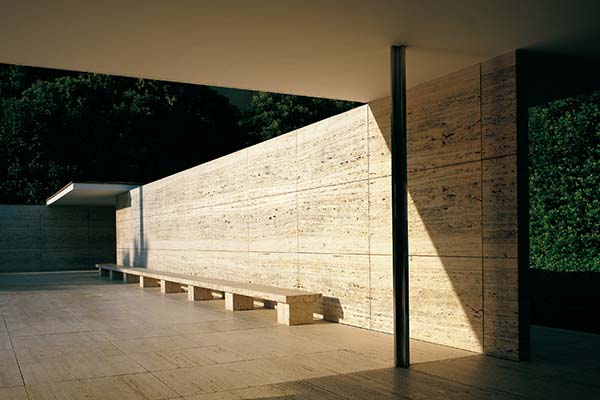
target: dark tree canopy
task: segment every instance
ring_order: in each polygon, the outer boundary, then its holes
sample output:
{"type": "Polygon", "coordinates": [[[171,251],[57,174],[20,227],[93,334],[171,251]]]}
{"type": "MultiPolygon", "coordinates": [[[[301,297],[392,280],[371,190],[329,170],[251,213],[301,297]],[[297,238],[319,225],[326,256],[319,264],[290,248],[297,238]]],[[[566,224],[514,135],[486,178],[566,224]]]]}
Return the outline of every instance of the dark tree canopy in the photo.
{"type": "Polygon", "coordinates": [[[557,101],[542,107],[534,107],[529,110],[530,172],[530,229],[531,267],[559,271],[600,271],[600,92],[557,101]]]}
{"type": "Polygon", "coordinates": [[[317,98],[260,92],[253,96],[249,106],[240,122],[240,126],[247,135],[249,144],[260,142],[268,139],[294,130],[348,110],[360,105],[356,103],[317,98]]]}
{"type": "Polygon", "coordinates": [[[0,146],[1,158],[0,203],[39,203],[70,180],[146,182],[187,168],[236,149],[240,140],[240,131],[237,125],[239,111],[229,104],[226,98],[203,86],[175,84],[148,80],[124,78],[93,74],[76,74],[32,80],[26,69],[11,66],[4,73],[0,89],[0,146]]]}
{"type": "Polygon", "coordinates": [[[0,65],[0,203],[43,203],[48,196],[70,181],[107,181],[148,182],[205,162],[257,142],[329,116],[350,107],[351,103],[291,96],[258,94],[244,115],[223,96],[206,86],[193,85],[5,65],[0,65]]]}

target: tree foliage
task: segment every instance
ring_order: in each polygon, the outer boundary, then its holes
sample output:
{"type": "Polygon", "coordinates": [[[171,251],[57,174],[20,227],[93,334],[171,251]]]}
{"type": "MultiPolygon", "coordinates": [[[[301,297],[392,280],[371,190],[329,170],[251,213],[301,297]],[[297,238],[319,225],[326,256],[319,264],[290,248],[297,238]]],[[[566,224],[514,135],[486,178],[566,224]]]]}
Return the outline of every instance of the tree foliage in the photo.
{"type": "Polygon", "coordinates": [[[257,143],[294,130],[348,110],[357,106],[357,103],[319,98],[260,92],[253,96],[249,106],[239,124],[247,137],[247,144],[257,143]]]}
{"type": "Polygon", "coordinates": [[[349,109],[355,104],[339,101],[262,93],[255,95],[244,115],[224,97],[209,87],[176,83],[7,65],[0,65],[0,203],[19,203],[40,204],[51,194],[70,181],[120,181],[145,183],[224,155],[243,147],[292,130],[349,109]]]}
{"type": "Polygon", "coordinates": [[[600,271],[600,91],[593,94],[556,101],[542,107],[534,107],[529,110],[530,216],[530,227],[531,265],[535,268],[559,271],[600,271]]]}

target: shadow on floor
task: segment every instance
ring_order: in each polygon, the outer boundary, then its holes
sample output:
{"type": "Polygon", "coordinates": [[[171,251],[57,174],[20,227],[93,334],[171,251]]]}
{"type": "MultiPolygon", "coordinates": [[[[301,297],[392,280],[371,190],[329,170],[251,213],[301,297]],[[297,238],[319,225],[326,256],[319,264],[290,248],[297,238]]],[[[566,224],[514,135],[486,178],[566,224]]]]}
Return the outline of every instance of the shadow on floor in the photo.
{"type": "Polygon", "coordinates": [[[5,291],[33,291],[38,290],[43,291],[79,289],[83,286],[98,286],[112,284],[118,281],[110,281],[97,279],[99,273],[95,270],[86,270],[84,271],[46,272],[24,273],[4,273],[0,274],[0,292],[5,291]]]}

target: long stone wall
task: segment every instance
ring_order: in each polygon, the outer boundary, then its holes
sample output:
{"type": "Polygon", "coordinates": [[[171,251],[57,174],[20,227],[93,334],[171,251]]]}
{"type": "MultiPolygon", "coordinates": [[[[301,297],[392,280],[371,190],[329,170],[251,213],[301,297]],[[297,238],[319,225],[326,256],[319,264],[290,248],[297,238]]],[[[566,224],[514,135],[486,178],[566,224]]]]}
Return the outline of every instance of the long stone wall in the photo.
{"type": "MultiPolygon", "coordinates": [[[[136,189],[120,197],[117,206],[117,255],[118,263],[242,281],[319,291],[325,295],[320,312],[326,319],[389,333],[393,331],[391,220],[390,99],[383,99],[136,189]]],[[[516,67],[513,53],[415,87],[408,92],[409,216],[411,338],[512,358],[519,358],[518,289],[517,279],[516,124],[516,67]]]]}
{"type": "Polygon", "coordinates": [[[54,207],[26,205],[0,205],[0,272],[31,272],[92,269],[97,262],[113,262],[115,258],[115,221],[113,208],[54,207]]]}
{"type": "Polygon", "coordinates": [[[370,261],[380,250],[389,255],[389,250],[376,243],[379,227],[371,228],[371,220],[385,221],[387,210],[379,206],[387,195],[382,187],[390,173],[371,169],[371,164],[385,164],[385,153],[369,154],[368,109],[366,105],[339,115],[141,187],[118,199],[117,222],[118,260],[126,264],[284,287],[321,291],[325,295],[322,308],[316,311],[327,319],[363,327],[389,331],[389,320],[372,311],[372,303],[379,301],[377,288],[372,290],[370,261]]]}

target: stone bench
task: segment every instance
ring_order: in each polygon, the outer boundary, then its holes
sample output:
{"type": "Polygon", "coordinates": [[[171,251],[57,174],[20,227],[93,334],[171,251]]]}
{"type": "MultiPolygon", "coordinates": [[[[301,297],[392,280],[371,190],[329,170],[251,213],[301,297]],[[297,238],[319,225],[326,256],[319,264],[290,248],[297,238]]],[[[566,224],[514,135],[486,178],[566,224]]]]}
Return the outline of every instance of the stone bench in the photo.
{"type": "Polygon", "coordinates": [[[314,305],[321,301],[322,294],[291,289],[277,288],[268,286],[174,273],[143,268],[137,268],[111,264],[96,264],[100,277],[107,276],[111,279],[119,279],[126,283],[139,283],[139,287],[160,287],[162,293],[175,293],[187,290],[188,299],[192,301],[213,300],[213,292],[223,292],[225,299],[225,309],[233,311],[250,310],[254,309],[254,299],[262,300],[267,308],[276,306],[279,324],[292,325],[308,324],[313,322],[313,315],[314,305]]]}

